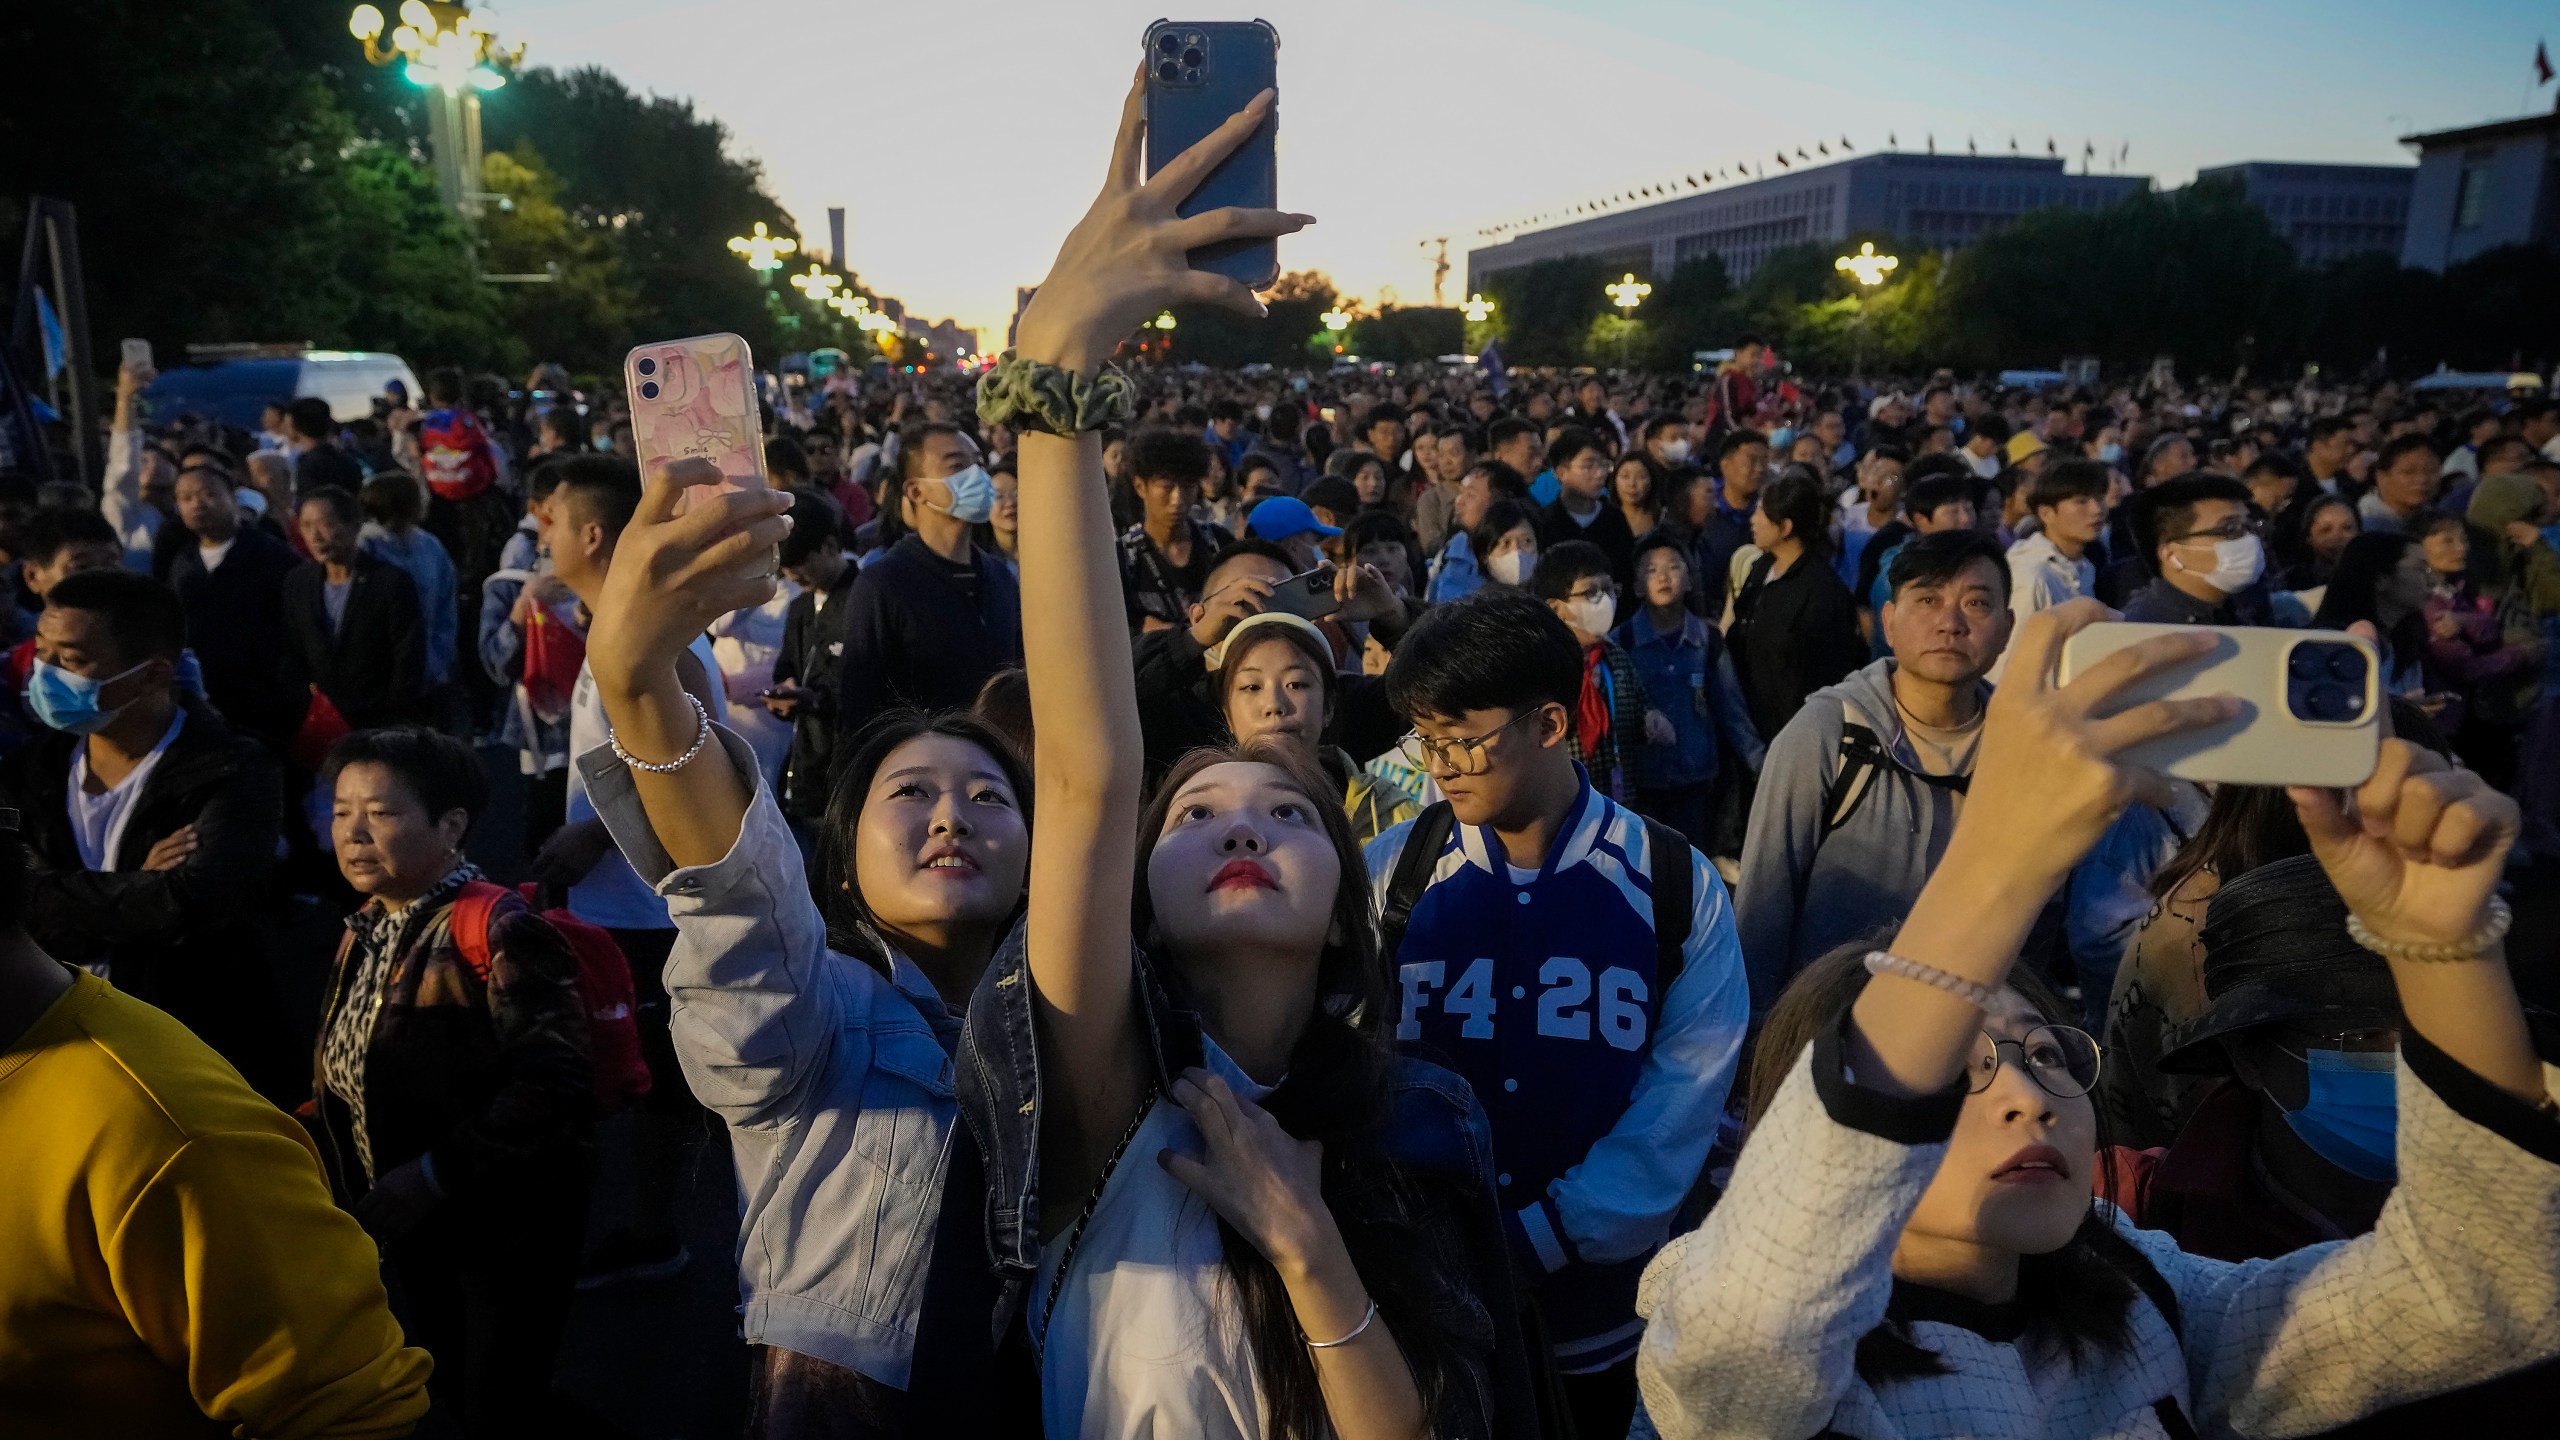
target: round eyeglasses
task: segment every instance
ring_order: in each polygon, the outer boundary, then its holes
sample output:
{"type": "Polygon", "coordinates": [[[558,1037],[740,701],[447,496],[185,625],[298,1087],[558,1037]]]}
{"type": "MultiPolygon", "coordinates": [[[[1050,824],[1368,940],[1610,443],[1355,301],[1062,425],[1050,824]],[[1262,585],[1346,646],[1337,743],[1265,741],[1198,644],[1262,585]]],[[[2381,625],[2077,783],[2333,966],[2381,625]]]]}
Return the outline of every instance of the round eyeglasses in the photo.
{"type": "Polygon", "coordinates": [[[1980,1031],[1967,1071],[1968,1093],[1981,1093],[1991,1085],[2005,1056],[2015,1051],[2015,1062],[2038,1086],[2057,1098],[2078,1098],[2088,1095],[2098,1081],[2101,1067],[2101,1047],[2090,1034],[2066,1025],[2041,1025],[2031,1030],[2020,1040],[2001,1039],[1980,1031]]]}
{"type": "Polygon", "coordinates": [[[1418,768],[1439,770],[1456,775],[1482,774],[1489,764],[1483,748],[1503,732],[1540,713],[1539,708],[1531,708],[1481,735],[1470,737],[1434,738],[1410,730],[1397,742],[1402,756],[1418,768]]]}

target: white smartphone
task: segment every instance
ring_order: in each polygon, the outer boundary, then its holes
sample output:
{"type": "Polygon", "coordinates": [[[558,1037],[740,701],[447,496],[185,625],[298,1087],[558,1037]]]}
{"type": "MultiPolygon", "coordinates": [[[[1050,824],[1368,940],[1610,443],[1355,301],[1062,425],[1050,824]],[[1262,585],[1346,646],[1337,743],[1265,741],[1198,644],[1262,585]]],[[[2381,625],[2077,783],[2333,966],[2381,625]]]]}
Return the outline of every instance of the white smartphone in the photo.
{"type": "Polygon", "coordinates": [[[127,369],[139,372],[148,372],[154,369],[152,346],[147,338],[126,338],[121,341],[121,363],[127,369]]]}
{"type": "MultiPolygon", "coordinates": [[[[2254,627],[2213,627],[2220,643],[2207,655],[2148,675],[2117,694],[2116,712],[2153,700],[2235,696],[2243,703],[2239,716],[2223,723],[2141,743],[2122,753],[2130,761],[2195,782],[2346,788],[2369,779],[2377,763],[2385,705],[2378,652],[2369,640],[2345,632],[2254,627]]],[[[2065,685],[2116,651],[2156,636],[2189,632],[2195,627],[2105,621],[2087,626],[2066,640],[2057,677],[2065,685]]]]}

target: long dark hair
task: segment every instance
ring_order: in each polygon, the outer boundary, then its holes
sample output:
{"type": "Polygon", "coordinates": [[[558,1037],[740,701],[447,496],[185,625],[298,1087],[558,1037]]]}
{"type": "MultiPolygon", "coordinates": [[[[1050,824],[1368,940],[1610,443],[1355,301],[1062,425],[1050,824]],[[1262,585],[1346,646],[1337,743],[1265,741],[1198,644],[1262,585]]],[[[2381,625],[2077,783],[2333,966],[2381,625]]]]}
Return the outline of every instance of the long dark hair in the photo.
{"type": "Polygon", "coordinates": [[[2314,629],[2342,629],[2359,620],[2373,624],[2381,633],[2394,665],[2425,653],[2426,637],[2424,614],[2414,609],[2391,626],[2384,626],[2379,615],[2379,591],[2416,541],[2404,533],[2366,532],[2351,539],[2339,557],[2313,622],[2314,629]]]}
{"type": "Polygon", "coordinates": [[[2282,787],[2238,785],[2217,786],[2205,817],[2194,835],[2154,873],[2149,890],[2154,901],[2164,901],[2198,871],[2209,870],[2221,877],[2233,877],[2280,859],[2309,853],[2309,844],[2291,801],[2282,787]]]}
{"type": "MultiPolygon", "coordinates": [[[[1395,1053],[1386,1030],[1389,987],[1360,848],[1333,784],[1316,765],[1281,748],[1258,745],[1194,749],[1177,762],[1158,786],[1141,816],[1132,911],[1133,932],[1151,955],[1166,955],[1144,875],[1176,794],[1209,766],[1242,760],[1278,768],[1315,810],[1341,866],[1329,937],[1319,958],[1314,1008],[1290,1058],[1286,1079],[1260,1103],[1291,1135],[1323,1145],[1323,1195],[1340,1228],[1347,1251],[1411,1369],[1425,1415],[1436,1415],[1452,1364],[1428,1299],[1429,1279],[1419,1258],[1430,1247],[1407,1227],[1359,1223],[1374,1207],[1344,1202],[1405,1189],[1406,1181],[1384,1152],[1395,1053]]],[[[1220,1219],[1225,1264],[1236,1286],[1276,1440],[1320,1440],[1332,1431],[1312,1359],[1277,1271],[1252,1243],[1220,1219]]],[[[1179,965],[1166,964],[1160,976],[1179,1004],[1187,1002],[1179,965]]]]}
{"type": "MultiPolygon", "coordinates": [[[[2141,1263],[2093,1200],[2074,1235],[2058,1251],[2020,1257],[2016,1302],[2028,1335],[2059,1345],[2075,1364],[2092,1354],[2122,1354],[2133,1344],[2129,1313],[2139,1291],[2130,1266],[2141,1263]]],[[[1800,1056],[1822,1028],[1836,1023],[1869,981],[1862,957],[1890,937],[1874,937],[1841,947],[1812,963],[1788,985],[1772,1006],[1748,1065],[1745,1110],[1746,1130],[1755,1129],[1800,1056]]],[[[1888,1319],[1859,1339],[1854,1363],[1859,1377],[1870,1383],[1948,1373],[1947,1362],[1912,1338],[1907,1324],[1888,1319]]],[[[2048,1018],[2073,1013],[2032,972],[2013,970],[2007,983],[2048,1018]]],[[[2107,1149],[2102,1110],[2096,1153],[2103,1164],[2107,1149]]]]}
{"type": "Polygon", "coordinates": [[[996,762],[1013,791],[1027,834],[1031,830],[1033,791],[1031,768],[1007,737],[990,723],[962,709],[930,712],[902,708],[885,714],[861,730],[849,758],[838,768],[819,835],[813,875],[818,882],[829,947],[887,973],[890,961],[880,924],[860,889],[853,861],[855,838],[874,777],[891,754],[906,742],[929,736],[950,737],[978,747],[996,762]]]}

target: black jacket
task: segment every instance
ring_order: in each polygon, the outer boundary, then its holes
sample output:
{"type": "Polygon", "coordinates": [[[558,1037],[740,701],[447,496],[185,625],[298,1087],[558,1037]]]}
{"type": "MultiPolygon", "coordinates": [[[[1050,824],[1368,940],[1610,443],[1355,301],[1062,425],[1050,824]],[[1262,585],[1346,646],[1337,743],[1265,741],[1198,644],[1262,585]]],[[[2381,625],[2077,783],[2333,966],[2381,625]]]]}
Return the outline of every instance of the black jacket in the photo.
{"type": "Polygon", "coordinates": [[[975,596],[971,595],[948,573],[951,567],[910,534],[861,571],[846,602],[838,735],[847,742],[880,714],[903,705],[931,711],[968,706],[991,674],[1022,663],[1019,585],[1009,566],[984,549],[974,551],[975,596]]]}
{"type": "Polygon", "coordinates": [[[774,686],[797,685],[805,694],[792,714],[793,737],[785,768],[783,803],[788,814],[807,820],[823,818],[831,792],[835,745],[835,712],[839,703],[841,665],[845,648],[844,627],[853,577],[848,576],[832,593],[807,588],[787,607],[783,637],[772,670],[774,686]],[[832,601],[821,609],[821,597],[832,601]]]}
{"type": "Polygon", "coordinates": [[[1597,546],[1608,558],[1611,574],[1622,595],[1632,591],[1633,553],[1636,538],[1619,505],[1605,498],[1598,514],[1588,526],[1578,524],[1566,509],[1561,496],[1540,511],[1537,524],[1541,554],[1566,541],[1581,540],[1597,546]]]}
{"type": "Polygon", "coordinates": [[[351,728],[360,729],[417,722],[422,716],[424,685],[424,626],[415,584],[405,572],[368,554],[358,554],[341,623],[333,631],[325,602],[325,569],[315,561],[298,568],[284,579],[284,610],[287,632],[285,670],[290,695],[303,698],[314,684],[330,699],[351,728]]]}
{"type": "Polygon", "coordinates": [[[304,714],[303,692],[286,674],[287,633],[284,618],[284,581],[302,562],[284,542],[256,525],[243,524],[222,564],[207,572],[198,545],[185,544],[171,561],[168,579],[186,613],[189,643],[202,669],[207,697],[236,728],[279,746],[290,737],[304,714]]]}
{"type": "Polygon", "coordinates": [[[1734,622],[1728,637],[1754,725],[1761,735],[1776,737],[1814,691],[1835,683],[1866,664],[1867,646],[1857,627],[1854,601],[1825,556],[1807,551],[1780,579],[1768,579],[1775,558],[1765,555],[1756,562],[1734,602],[1734,622]]]}
{"type": "Polygon", "coordinates": [[[308,1073],[284,1020],[285,1011],[268,959],[272,941],[263,909],[282,816],[282,784],[277,762],[263,746],[236,733],[213,713],[191,709],[174,741],[146,777],[119,842],[113,871],[93,872],[84,867],[69,815],[67,792],[81,737],[47,729],[0,761],[0,802],[16,808],[34,877],[26,929],[49,954],[67,962],[102,966],[116,987],[173,1015],[233,1064],[264,1095],[289,1107],[308,1092],[308,1073]],[[191,858],[172,870],[140,869],[154,844],[191,824],[198,841],[191,858]]]}
{"type": "MultiPolygon", "coordinates": [[[[1233,739],[1212,694],[1204,651],[1186,626],[1140,633],[1134,640],[1134,666],[1146,776],[1151,788],[1190,749],[1228,744],[1233,739]]],[[[1346,751],[1356,763],[1364,763],[1394,746],[1410,724],[1387,704],[1384,677],[1335,674],[1335,698],[1325,731],[1325,742],[1346,751]]]]}

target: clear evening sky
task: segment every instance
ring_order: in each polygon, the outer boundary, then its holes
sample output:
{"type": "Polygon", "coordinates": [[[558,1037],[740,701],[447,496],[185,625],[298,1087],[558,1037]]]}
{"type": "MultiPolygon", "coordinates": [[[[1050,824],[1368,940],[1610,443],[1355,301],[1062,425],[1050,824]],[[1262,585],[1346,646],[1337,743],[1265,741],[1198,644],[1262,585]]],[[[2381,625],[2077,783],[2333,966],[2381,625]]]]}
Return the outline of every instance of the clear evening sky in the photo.
{"type": "MultiPolygon", "coordinates": [[[[2546,109],[2556,92],[2532,83],[2534,45],[2560,21],[2521,0],[2152,0],[2140,5],[1968,0],[1917,6],[1846,0],[1771,5],[1668,0],[1257,0],[1234,12],[1173,8],[1176,18],[1269,18],[1282,34],[1281,202],[1322,222],[1282,245],[1284,267],[1323,269],[1351,295],[1429,303],[1431,237],[1451,236],[1451,302],[1477,227],[1689,173],[1848,137],[1861,151],[1922,145],[2042,154],[2049,135],[2076,167],[2085,140],[2106,157],[2130,141],[2125,171],[2181,184],[2201,166],[2246,159],[2407,162],[2396,136],[2546,109]]],[[[1167,0],[499,0],[504,35],[529,42],[529,64],[608,67],[635,89],[685,97],[728,125],[739,153],[757,159],[803,235],[823,246],[828,205],[850,209],[850,262],[867,283],[926,314],[978,325],[998,345],[1016,285],[1035,282],[1098,183],[1120,99],[1146,24],[1169,13],[1167,0]]]]}

